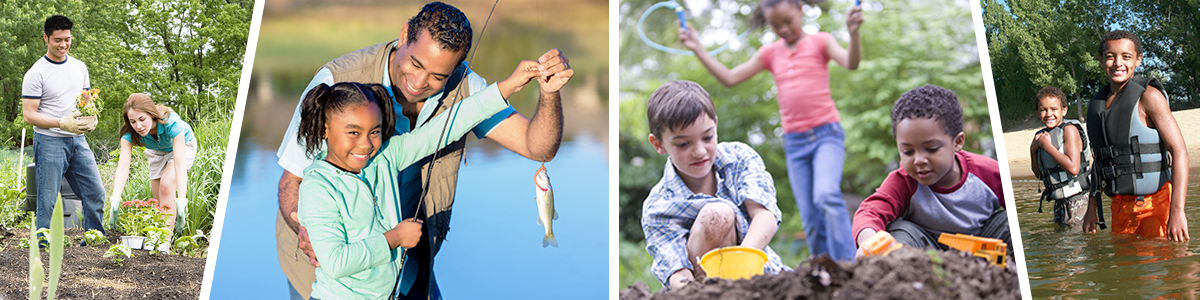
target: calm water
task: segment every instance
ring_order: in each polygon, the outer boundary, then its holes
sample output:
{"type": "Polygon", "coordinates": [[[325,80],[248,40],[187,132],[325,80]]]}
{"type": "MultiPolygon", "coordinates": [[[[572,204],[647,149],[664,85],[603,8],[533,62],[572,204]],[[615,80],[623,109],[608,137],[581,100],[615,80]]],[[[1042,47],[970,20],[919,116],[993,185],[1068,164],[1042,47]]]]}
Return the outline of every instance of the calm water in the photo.
{"type": "MultiPolygon", "coordinates": [[[[1033,180],[1013,180],[1013,186],[1019,214],[1019,220],[1032,295],[1036,298],[1193,298],[1200,290],[1200,256],[1191,255],[1200,251],[1200,204],[1195,204],[1200,192],[1200,170],[1192,170],[1188,188],[1188,205],[1185,212],[1189,222],[1189,234],[1194,238],[1186,243],[1175,243],[1162,238],[1139,239],[1128,235],[1114,235],[1108,230],[1099,231],[1095,234],[1083,234],[1079,226],[1063,227],[1052,223],[1052,203],[1046,203],[1043,213],[1037,213],[1040,182],[1033,180]]],[[[1111,221],[1111,214],[1105,197],[1105,218],[1111,221]]]]}

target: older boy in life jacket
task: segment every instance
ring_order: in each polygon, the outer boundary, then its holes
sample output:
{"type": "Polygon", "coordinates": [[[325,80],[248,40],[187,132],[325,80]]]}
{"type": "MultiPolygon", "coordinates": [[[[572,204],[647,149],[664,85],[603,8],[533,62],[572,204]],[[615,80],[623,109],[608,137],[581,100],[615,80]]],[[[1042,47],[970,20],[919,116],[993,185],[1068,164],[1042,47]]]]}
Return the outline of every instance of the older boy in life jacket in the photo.
{"type": "Polygon", "coordinates": [[[1037,93],[1038,116],[1046,127],[1036,133],[1030,148],[1031,166],[1035,175],[1046,185],[1039,202],[1038,213],[1042,212],[1042,201],[1054,201],[1053,222],[1060,224],[1080,224],[1086,211],[1090,186],[1089,173],[1091,164],[1090,149],[1085,131],[1082,124],[1076,120],[1065,119],[1068,109],[1065,96],[1059,88],[1048,85],[1037,93]]]}
{"type": "MultiPolygon", "coordinates": [[[[1189,164],[1185,143],[1179,128],[1172,114],[1162,86],[1156,79],[1133,75],[1143,57],[1140,38],[1128,31],[1114,30],[1104,36],[1100,45],[1099,59],[1110,84],[1095,95],[1090,104],[1087,124],[1095,162],[1093,169],[1097,184],[1112,199],[1111,208],[1113,233],[1135,234],[1142,237],[1166,237],[1173,241],[1185,241],[1190,239],[1184,209],[1189,164]]],[[[1096,227],[1105,228],[1099,193],[1093,193],[1083,225],[1084,232],[1095,232],[1096,227]]]]}

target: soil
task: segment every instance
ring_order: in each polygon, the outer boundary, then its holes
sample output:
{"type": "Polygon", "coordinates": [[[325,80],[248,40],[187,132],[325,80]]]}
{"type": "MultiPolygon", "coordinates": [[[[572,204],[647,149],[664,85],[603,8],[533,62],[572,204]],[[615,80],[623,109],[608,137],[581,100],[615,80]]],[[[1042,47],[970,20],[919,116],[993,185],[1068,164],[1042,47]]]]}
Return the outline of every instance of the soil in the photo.
{"type": "Polygon", "coordinates": [[[823,255],[805,260],[792,272],[784,272],[774,275],[760,275],[747,280],[730,280],[715,278],[707,278],[679,289],[650,294],[645,283],[639,282],[620,292],[620,300],[652,299],[657,300],[680,299],[963,299],[1017,299],[1021,298],[1017,274],[1013,268],[1003,269],[989,265],[981,259],[956,251],[934,251],[941,262],[935,262],[934,256],[925,250],[906,247],[881,257],[868,257],[853,263],[838,263],[823,255]]]}
{"type": "MultiPolygon", "coordinates": [[[[150,256],[147,250],[134,250],[132,257],[125,259],[122,266],[118,266],[109,259],[101,257],[112,244],[93,246],[77,246],[84,232],[79,229],[68,229],[64,232],[74,238],[73,246],[64,248],[61,273],[56,299],[121,299],[140,298],[163,299],[198,299],[201,288],[205,259],[162,253],[150,256]]],[[[29,249],[18,247],[19,239],[29,237],[29,229],[10,229],[0,228],[0,243],[4,250],[0,252],[0,299],[23,299],[28,297],[29,289],[29,249]]],[[[118,243],[120,232],[110,231],[105,233],[111,243],[118,243]]],[[[40,252],[48,275],[49,259],[48,248],[40,252]]]]}

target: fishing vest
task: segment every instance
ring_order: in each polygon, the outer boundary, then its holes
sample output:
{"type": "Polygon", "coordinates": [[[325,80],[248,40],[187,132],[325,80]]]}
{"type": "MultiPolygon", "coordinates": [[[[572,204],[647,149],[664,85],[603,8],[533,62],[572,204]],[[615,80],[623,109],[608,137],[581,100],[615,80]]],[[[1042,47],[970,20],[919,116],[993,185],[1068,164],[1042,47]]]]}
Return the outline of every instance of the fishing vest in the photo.
{"type": "MultiPolygon", "coordinates": [[[[1045,128],[1038,131],[1035,135],[1048,131],[1052,146],[1062,152],[1064,148],[1064,127],[1069,126],[1075,126],[1080,134],[1082,145],[1082,150],[1080,154],[1080,167],[1077,175],[1071,175],[1044,149],[1039,149],[1037,153],[1038,157],[1038,167],[1045,189],[1042,195],[1042,200],[1057,200],[1066,199],[1085,191],[1089,191],[1091,186],[1089,175],[1091,164],[1091,149],[1086,133],[1082,124],[1076,120],[1067,120],[1055,128],[1045,128]]],[[[1039,213],[1041,208],[1039,203],[1039,213]]]]}
{"type": "Polygon", "coordinates": [[[1157,191],[1171,179],[1171,161],[1164,142],[1158,131],[1143,124],[1138,115],[1139,101],[1147,86],[1153,86],[1163,91],[1163,87],[1156,79],[1134,76],[1126,85],[1123,92],[1114,99],[1111,107],[1106,109],[1106,101],[1111,92],[1106,87],[1094,96],[1089,106],[1087,129],[1092,133],[1091,138],[1096,165],[1093,169],[1099,179],[1098,184],[1106,195],[1133,195],[1142,196],[1151,194],[1157,191]]]}
{"type": "MultiPolygon", "coordinates": [[[[419,182],[421,182],[424,202],[421,206],[424,213],[424,232],[419,243],[428,245],[428,263],[421,267],[432,267],[433,256],[437,254],[449,228],[451,210],[455,195],[458,171],[465,146],[465,136],[417,162],[421,167],[419,182]]],[[[382,83],[382,75],[387,68],[390,54],[399,43],[398,39],[390,42],[373,45],[342,56],[324,65],[333,75],[334,82],[382,83]]],[[[469,81],[464,79],[467,68],[465,64],[460,64],[448,78],[446,86],[438,99],[430,98],[425,101],[425,105],[438,105],[433,115],[441,114],[454,104],[469,96],[469,81]]],[[[427,119],[421,126],[445,126],[442,124],[429,124],[427,119]]],[[[423,256],[425,251],[417,251],[423,256]]],[[[423,212],[415,212],[419,215],[423,212]]]]}

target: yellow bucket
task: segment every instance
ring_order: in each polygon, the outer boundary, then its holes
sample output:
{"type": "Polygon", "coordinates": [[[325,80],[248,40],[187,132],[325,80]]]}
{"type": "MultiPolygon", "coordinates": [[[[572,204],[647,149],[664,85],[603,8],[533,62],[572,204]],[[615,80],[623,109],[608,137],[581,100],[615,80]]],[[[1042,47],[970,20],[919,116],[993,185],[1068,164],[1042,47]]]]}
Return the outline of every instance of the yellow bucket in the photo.
{"type": "Polygon", "coordinates": [[[756,248],[737,246],[732,246],[715,249],[705,254],[700,261],[702,267],[709,277],[715,277],[733,280],[742,279],[748,279],[753,276],[763,274],[764,266],[767,261],[767,257],[764,252],[756,248]]]}

